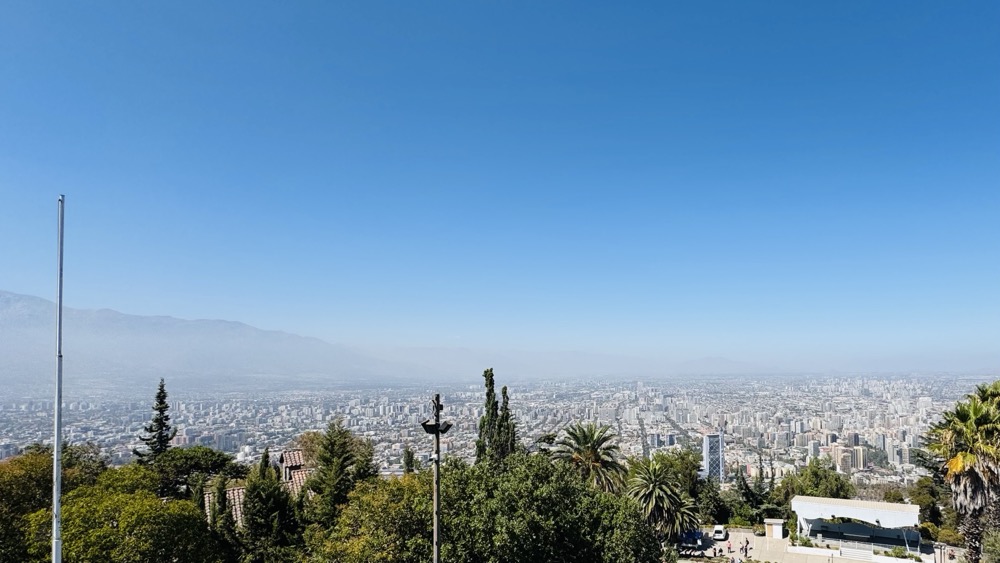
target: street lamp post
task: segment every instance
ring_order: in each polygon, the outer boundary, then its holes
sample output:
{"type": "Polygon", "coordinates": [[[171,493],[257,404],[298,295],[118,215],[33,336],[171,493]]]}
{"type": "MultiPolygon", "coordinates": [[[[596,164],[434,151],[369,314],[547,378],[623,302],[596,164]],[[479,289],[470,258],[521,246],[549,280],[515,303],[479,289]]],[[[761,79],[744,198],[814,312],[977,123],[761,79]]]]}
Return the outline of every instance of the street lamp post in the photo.
{"type": "Polygon", "coordinates": [[[433,563],[439,563],[440,544],[439,540],[440,496],[440,437],[448,431],[453,425],[449,422],[440,423],[440,413],[443,408],[440,398],[440,394],[435,394],[432,403],[432,408],[434,409],[433,422],[429,419],[421,423],[426,433],[434,435],[433,474],[433,563]]]}

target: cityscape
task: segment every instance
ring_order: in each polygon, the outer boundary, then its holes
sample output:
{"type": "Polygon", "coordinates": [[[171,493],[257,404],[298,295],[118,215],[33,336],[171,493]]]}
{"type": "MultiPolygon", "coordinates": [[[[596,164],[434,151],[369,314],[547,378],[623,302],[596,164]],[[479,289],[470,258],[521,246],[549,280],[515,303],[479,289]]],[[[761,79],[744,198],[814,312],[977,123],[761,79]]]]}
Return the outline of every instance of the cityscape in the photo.
{"type": "MultiPolygon", "coordinates": [[[[857,485],[909,485],[928,472],[910,460],[909,449],[920,447],[926,430],[964,394],[959,392],[989,378],[938,374],[933,376],[884,377],[803,376],[674,378],[663,382],[557,382],[516,385],[509,390],[520,442],[527,449],[539,447],[538,440],[578,421],[594,421],[614,426],[623,456],[648,456],[661,449],[688,447],[702,452],[705,472],[719,458],[708,453],[709,436],[724,439],[722,463],[715,463],[715,477],[725,484],[737,470],[754,477],[763,458],[780,478],[806,465],[810,458],[827,457],[857,485]]],[[[376,462],[383,475],[401,475],[403,450],[409,446],[425,464],[430,456],[430,441],[419,425],[431,415],[430,396],[440,391],[444,405],[442,416],[456,427],[442,440],[442,453],[473,462],[478,422],[483,414],[482,386],[372,389],[323,393],[313,391],[248,394],[229,393],[214,400],[203,396],[186,397],[183,389],[171,390],[171,417],[178,431],[173,443],[178,446],[203,445],[233,454],[242,463],[255,464],[265,448],[280,452],[306,431],[322,431],[329,423],[340,419],[349,430],[373,442],[376,462]]],[[[70,442],[94,442],[116,464],[128,463],[150,414],[151,399],[111,400],[94,397],[65,403],[65,433],[70,442]]],[[[29,444],[51,442],[51,400],[2,398],[0,408],[0,456],[10,457],[29,444]]]]}
{"type": "Polygon", "coordinates": [[[1000,103],[1000,1],[947,3],[918,0],[864,2],[376,2],[0,2],[0,563],[1000,563],[1000,103]]]}

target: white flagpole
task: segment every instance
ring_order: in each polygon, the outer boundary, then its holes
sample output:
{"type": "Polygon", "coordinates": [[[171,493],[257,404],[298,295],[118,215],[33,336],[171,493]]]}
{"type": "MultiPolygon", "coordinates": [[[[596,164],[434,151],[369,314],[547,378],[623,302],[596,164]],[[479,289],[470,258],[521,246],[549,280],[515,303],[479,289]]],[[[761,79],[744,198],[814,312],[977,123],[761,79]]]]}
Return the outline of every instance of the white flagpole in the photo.
{"type": "Polygon", "coordinates": [[[58,201],[58,231],[56,317],[56,388],[54,408],[53,467],[52,550],[52,563],[61,563],[61,515],[62,421],[61,414],[63,356],[62,349],[63,261],[64,195],[60,195],[58,201]]]}

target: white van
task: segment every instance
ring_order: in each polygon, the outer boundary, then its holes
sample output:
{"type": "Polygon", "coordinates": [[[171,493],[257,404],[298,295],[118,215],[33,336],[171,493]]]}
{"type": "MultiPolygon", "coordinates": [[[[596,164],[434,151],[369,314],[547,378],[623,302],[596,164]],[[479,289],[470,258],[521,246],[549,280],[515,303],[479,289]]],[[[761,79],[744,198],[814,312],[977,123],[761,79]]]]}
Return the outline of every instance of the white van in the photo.
{"type": "Polygon", "coordinates": [[[715,525],[713,531],[712,538],[716,541],[722,541],[727,539],[727,531],[724,525],[715,525]]]}

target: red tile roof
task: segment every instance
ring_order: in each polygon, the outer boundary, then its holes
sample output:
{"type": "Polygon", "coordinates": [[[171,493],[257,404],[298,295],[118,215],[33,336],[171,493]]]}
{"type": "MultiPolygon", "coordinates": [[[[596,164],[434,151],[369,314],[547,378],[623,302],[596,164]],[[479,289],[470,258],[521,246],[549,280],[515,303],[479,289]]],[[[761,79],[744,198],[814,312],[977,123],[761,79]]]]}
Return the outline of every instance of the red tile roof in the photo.
{"type": "Polygon", "coordinates": [[[279,464],[284,468],[300,468],[305,465],[303,451],[301,450],[286,450],[279,455],[279,464]]]}

